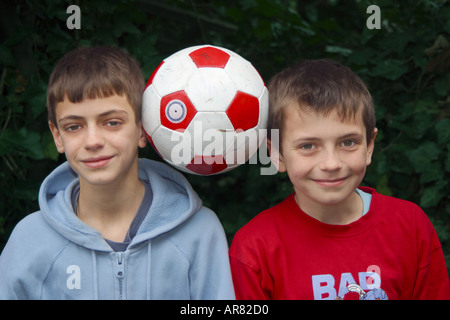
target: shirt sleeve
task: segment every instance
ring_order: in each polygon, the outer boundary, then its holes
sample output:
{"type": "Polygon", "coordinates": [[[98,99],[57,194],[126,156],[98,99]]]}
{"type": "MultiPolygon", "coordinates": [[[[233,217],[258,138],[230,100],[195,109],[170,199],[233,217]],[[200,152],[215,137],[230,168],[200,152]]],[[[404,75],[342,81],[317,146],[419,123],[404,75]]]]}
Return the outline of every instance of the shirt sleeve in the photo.
{"type": "Polygon", "coordinates": [[[231,272],[237,300],[265,300],[272,299],[273,280],[267,268],[267,262],[264,257],[267,256],[262,252],[265,245],[259,241],[258,233],[248,232],[248,230],[241,229],[236,234],[231,244],[229,252],[231,272]]]}
{"type": "Polygon", "coordinates": [[[0,300],[14,300],[37,299],[39,290],[41,284],[40,280],[43,276],[41,272],[42,268],[40,266],[38,253],[40,248],[34,245],[41,242],[33,241],[29,237],[32,232],[29,228],[30,224],[26,222],[30,219],[28,217],[19,223],[14,229],[0,256],[0,300]]]}
{"type": "Polygon", "coordinates": [[[423,211],[418,208],[417,221],[416,225],[417,235],[418,264],[417,275],[412,299],[429,300],[450,300],[450,287],[448,273],[441,245],[436,232],[430,221],[423,211]]]}
{"type": "Polygon", "coordinates": [[[262,276],[261,272],[247,265],[238,259],[230,255],[230,261],[232,274],[236,297],[237,300],[266,300],[270,298],[267,292],[262,288],[261,281],[262,276]]]}

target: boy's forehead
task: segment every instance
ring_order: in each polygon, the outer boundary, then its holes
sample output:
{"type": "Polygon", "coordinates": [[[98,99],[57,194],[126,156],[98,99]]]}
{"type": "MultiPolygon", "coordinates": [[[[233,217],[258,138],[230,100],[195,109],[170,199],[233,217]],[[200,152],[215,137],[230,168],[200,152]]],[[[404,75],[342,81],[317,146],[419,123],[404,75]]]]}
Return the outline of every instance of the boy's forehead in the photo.
{"type": "Polygon", "coordinates": [[[105,113],[114,110],[124,112],[128,114],[134,114],[133,109],[126,97],[117,95],[113,95],[105,98],[85,99],[79,102],[73,102],[69,100],[66,96],[62,102],[57,103],[56,108],[56,115],[57,119],[60,119],[70,115],[76,115],[81,117],[101,115],[105,113]]]}
{"type": "Polygon", "coordinates": [[[316,111],[310,108],[288,107],[284,116],[284,123],[283,136],[287,135],[295,139],[302,137],[314,137],[316,138],[328,136],[343,136],[351,133],[366,136],[365,127],[361,113],[353,116],[348,116],[344,118],[340,115],[337,108],[326,114],[316,111]]]}
{"type": "Polygon", "coordinates": [[[316,108],[306,105],[300,106],[297,102],[289,103],[285,110],[284,123],[292,116],[297,117],[301,120],[308,121],[311,117],[315,117],[329,120],[339,122],[345,124],[360,124],[364,126],[363,113],[361,109],[356,112],[345,112],[345,108],[340,106],[334,106],[323,108],[316,108]]]}

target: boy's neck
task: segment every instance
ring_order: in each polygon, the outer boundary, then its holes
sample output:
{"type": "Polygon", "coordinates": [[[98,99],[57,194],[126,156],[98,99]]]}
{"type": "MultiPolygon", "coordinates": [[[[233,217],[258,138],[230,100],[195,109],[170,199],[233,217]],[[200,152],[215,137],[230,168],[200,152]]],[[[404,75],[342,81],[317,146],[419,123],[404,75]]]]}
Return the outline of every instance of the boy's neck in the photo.
{"type": "Polygon", "coordinates": [[[119,242],[123,241],[131,223],[142,202],[145,192],[145,187],[136,174],[136,176],[114,183],[106,185],[92,185],[80,179],[80,193],[77,208],[77,216],[84,222],[102,233],[103,237],[107,239],[119,242]]]}
{"type": "Polygon", "coordinates": [[[297,204],[303,212],[321,222],[326,224],[337,225],[345,225],[353,222],[359,219],[363,214],[363,203],[361,197],[355,192],[350,193],[349,197],[340,203],[336,204],[325,205],[316,203],[310,199],[304,198],[300,195],[295,193],[295,199],[297,204]]]}

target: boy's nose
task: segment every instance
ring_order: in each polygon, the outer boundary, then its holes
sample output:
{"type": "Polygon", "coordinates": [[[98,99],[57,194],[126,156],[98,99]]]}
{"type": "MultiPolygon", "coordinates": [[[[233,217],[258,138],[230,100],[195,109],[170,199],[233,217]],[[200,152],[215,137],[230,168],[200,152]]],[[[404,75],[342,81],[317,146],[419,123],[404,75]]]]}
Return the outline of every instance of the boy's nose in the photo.
{"type": "Polygon", "coordinates": [[[100,148],[103,146],[105,142],[100,130],[99,129],[95,127],[90,127],[92,128],[88,128],[85,143],[85,148],[89,150],[92,150],[100,148]]]}
{"type": "Polygon", "coordinates": [[[320,164],[320,169],[326,171],[333,171],[338,170],[342,168],[342,164],[340,160],[339,156],[336,151],[332,150],[329,151],[325,151],[323,157],[323,158],[320,164]]]}

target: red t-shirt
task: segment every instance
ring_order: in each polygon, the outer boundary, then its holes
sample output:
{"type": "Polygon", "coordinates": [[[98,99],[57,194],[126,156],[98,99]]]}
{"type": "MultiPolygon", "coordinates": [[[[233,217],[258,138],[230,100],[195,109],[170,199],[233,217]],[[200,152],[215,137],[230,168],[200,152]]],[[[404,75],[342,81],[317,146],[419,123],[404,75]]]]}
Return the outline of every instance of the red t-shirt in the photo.
{"type": "Polygon", "coordinates": [[[410,202],[378,194],[374,189],[361,187],[362,191],[373,194],[369,211],[358,220],[347,225],[331,225],[320,222],[301,211],[292,194],[279,204],[259,214],[237,233],[230,248],[230,260],[237,299],[334,299],[338,297],[346,299],[358,299],[360,295],[347,289],[349,285],[355,283],[362,288],[368,297],[375,292],[375,300],[380,291],[392,300],[401,299],[450,299],[450,288],[447,270],[440,242],[434,229],[425,213],[416,205],[410,202]]]}

